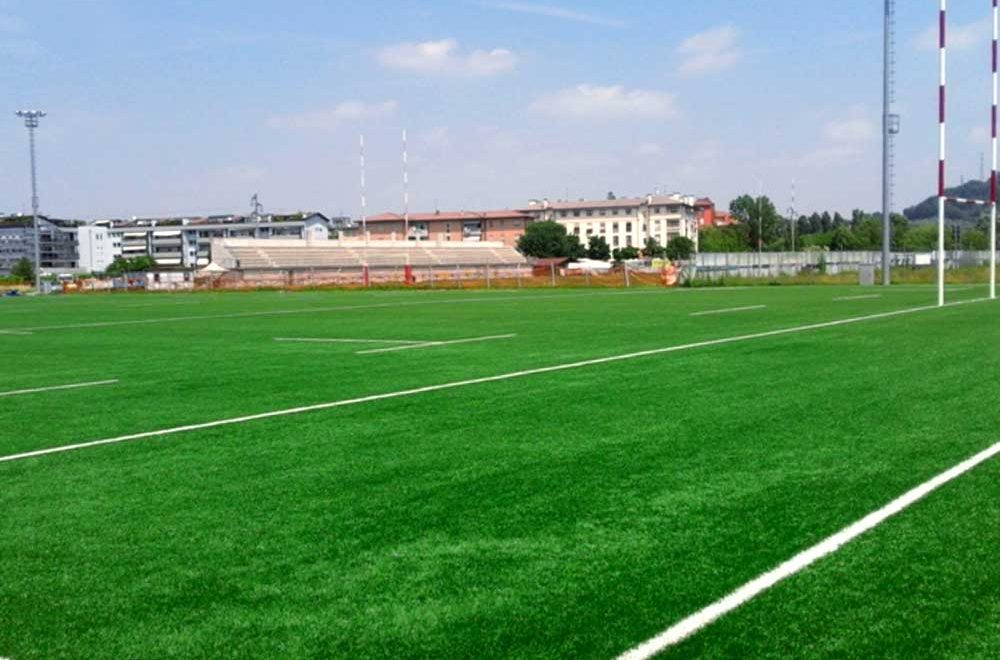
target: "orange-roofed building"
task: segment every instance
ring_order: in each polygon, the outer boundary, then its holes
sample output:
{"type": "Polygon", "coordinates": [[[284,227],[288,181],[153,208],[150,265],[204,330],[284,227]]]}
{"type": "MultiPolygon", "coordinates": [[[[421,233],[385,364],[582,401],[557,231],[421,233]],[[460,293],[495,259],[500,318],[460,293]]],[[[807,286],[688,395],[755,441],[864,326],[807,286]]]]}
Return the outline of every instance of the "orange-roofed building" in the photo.
{"type": "MultiPolygon", "coordinates": [[[[412,240],[484,242],[499,242],[508,247],[516,247],[518,240],[533,219],[531,213],[515,210],[497,210],[493,211],[437,211],[430,213],[409,213],[409,234],[405,238],[412,240]]],[[[395,213],[384,213],[366,218],[367,230],[371,240],[404,240],[405,228],[404,215],[395,213]]]]}

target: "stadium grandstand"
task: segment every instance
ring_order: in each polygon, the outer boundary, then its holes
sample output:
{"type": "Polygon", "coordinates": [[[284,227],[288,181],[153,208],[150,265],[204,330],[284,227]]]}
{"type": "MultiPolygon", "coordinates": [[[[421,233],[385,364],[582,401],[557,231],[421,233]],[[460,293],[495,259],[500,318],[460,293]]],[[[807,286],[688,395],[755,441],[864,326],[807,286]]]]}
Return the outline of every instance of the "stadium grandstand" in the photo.
{"type": "Polygon", "coordinates": [[[202,271],[203,276],[213,278],[216,286],[266,286],[272,284],[362,284],[400,281],[411,283],[422,281],[512,277],[519,276],[528,261],[518,251],[499,242],[453,243],[442,241],[375,241],[339,240],[319,241],[295,239],[217,239],[212,241],[212,263],[202,271]]]}

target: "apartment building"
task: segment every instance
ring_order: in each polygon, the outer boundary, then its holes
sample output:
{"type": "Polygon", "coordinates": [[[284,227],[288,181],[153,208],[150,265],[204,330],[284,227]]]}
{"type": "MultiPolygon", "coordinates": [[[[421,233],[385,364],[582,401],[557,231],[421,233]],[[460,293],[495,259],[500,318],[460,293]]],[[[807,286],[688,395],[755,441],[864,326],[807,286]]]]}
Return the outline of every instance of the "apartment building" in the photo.
{"type": "MultiPolygon", "coordinates": [[[[39,216],[39,223],[41,271],[45,273],[74,272],[78,267],[78,252],[76,243],[75,230],[81,221],[55,219],[39,216]]],[[[32,216],[21,215],[0,218],[0,274],[9,274],[14,264],[22,258],[27,258],[34,263],[35,259],[35,235],[32,216]]]]}
{"type": "Polygon", "coordinates": [[[409,213],[408,234],[404,216],[396,213],[385,213],[365,219],[369,240],[413,240],[478,242],[483,241],[500,242],[506,247],[516,247],[517,241],[534,218],[530,212],[519,210],[497,210],[493,211],[437,211],[430,213],[409,213]]]}
{"type": "Polygon", "coordinates": [[[586,246],[591,236],[603,236],[611,248],[633,247],[642,248],[648,238],[655,238],[660,245],[665,245],[675,237],[681,236],[691,239],[697,244],[698,237],[699,213],[694,196],[672,195],[649,195],[642,197],[595,200],[564,201],[532,200],[527,210],[537,220],[554,221],[565,226],[569,234],[578,236],[582,244],[586,246]]]}
{"type": "Polygon", "coordinates": [[[212,216],[201,218],[170,218],[97,221],[76,229],[80,246],[80,271],[101,272],[117,257],[132,258],[148,255],[162,267],[190,269],[203,267],[211,263],[211,240],[217,238],[291,238],[321,241],[329,240],[331,228],[343,226],[347,219],[339,218],[332,220],[319,212],[289,215],[272,215],[256,217],[230,216],[212,216]]]}

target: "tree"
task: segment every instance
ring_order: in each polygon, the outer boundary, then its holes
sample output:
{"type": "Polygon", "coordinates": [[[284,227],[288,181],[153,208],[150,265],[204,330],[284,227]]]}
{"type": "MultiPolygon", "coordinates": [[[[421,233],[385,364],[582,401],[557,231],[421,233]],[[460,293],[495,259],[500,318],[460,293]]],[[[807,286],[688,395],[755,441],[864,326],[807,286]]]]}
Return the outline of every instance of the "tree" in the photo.
{"type": "Polygon", "coordinates": [[[554,257],[568,257],[569,245],[566,228],[558,223],[550,221],[529,224],[520,238],[517,245],[519,251],[525,255],[539,258],[554,257]]]}
{"type": "Polygon", "coordinates": [[[607,194],[607,200],[615,200],[617,199],[615,195],[611,190],[607,194]]]}
{"type": "Polygon", "coordinates": [[[568,235],[566,238],[566,243],[565,256],[571,259],[576,260],[586,257],[587,253],[587,250],[581,243],[578,236],[574,235],[568,235]]]}
{"type": "Polygon", "coordinates": [[[653,237],[650,237],[645,240],[644,248],[642,252],[643,256],[647,258],[662,258],[665,254],[665,248],[659,244],[657,240],[653,237]]]}
{"type": "Polygon", "coordinates": [[[120,256],[116,257],[112,264],[107,267],[104,274],[112,276],[119,276],[126,273],[143,272],[157,268],[157,264],[155,260],[147,256],[143,255],[130,259],[120,256]]]}
{"type": "Polygon", "coordinates": [[[640,254],[638,248],[629,246],[627,247],[619,248],[615,248],[612,253],[615,261],[624,261],[638,258],[640,254]]]}
{"type": "Polygon", "coordinates": [[[686,260],[691,258],[695,250],[695,246],[694,241],[689,238],[682,236],[677,236],[669,241],[665,249],[666,256],[672,261],[681,260],[686,260]]]}
{"type": "Polygon", "coordinates": [[[782,238],[782,231],[780,225],[780,219],[771,200],[766,197],[755,198],[749,195],[742,195],[730,203],[730,211],[739,221],[739,230],[744,233],[748,246],[754,250],[760,245],[769,245],[782,238]]]}
{"type": "Polygon", "coordinates": [[[856,249],[857,245],[856,239],[849,229],[842,226],[835,229],[832,233],[829,245],[830,249],[834,251],[843,251],[856,249]]]}
{"type": "Polygon", "coordinates": [[[597,235],[590,236],[587,251],[587,255],[590,259],[606,261],[611,257],[611,251],[607,242],[603,236],[597,235]]]}
{"type": "Polygon", "coordinates": [[[17,262],[15,262],[11,269],[11,275],[16,278],[18,278],[23,282],[30,282],[34,280],[35,274],[35,270],[32,261],[25,257],[21,257],[17,262]]]}
{"type": "Polygon", "coordinates": [[[702,253],[721,253],[744,252],[748,250],[748,245],[744,233],[734,226],[710,227],[701,230],[699,234],[699,242],[702,253]]]}

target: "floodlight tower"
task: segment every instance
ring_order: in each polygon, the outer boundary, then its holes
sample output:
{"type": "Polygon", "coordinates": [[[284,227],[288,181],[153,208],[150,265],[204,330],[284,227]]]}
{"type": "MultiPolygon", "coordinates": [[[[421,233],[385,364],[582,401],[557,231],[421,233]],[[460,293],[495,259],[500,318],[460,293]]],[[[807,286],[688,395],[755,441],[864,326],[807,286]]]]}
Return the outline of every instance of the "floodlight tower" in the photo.
{"type": "Polygon", "coordinates": [[[883,151],[882,174],[882,284],[889,287],[891,280],[891,215],[895,136],[899,133],[900,127],[899,115],[892,113],[895,91],[895,0],[884,0],[884,47],[883,92],[883,151]]]}
{"type": "Polygon", "coordinates": [[[32,206],[34,241],[34,251],[35,261],[34,265],[35,277],[35,286],[36,292],[40,292],[40,272],[41,268],[40,257],[40,234],[38,220],[38,209],[39,205],[37,191],[35,145],[35,130],[39,125],[39,119],[47,115],[44,111],[36,110],[20,110],[16,112],[16,116],[23,118],[29,134],[30,166],[30,171],[32,195],[32,206]]]}

